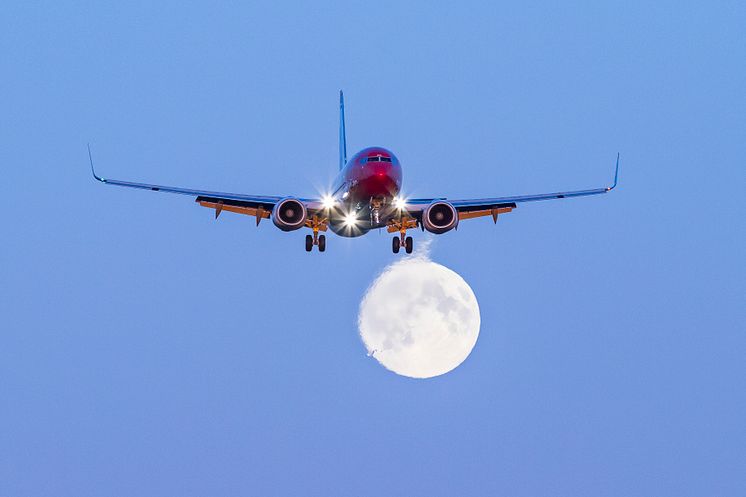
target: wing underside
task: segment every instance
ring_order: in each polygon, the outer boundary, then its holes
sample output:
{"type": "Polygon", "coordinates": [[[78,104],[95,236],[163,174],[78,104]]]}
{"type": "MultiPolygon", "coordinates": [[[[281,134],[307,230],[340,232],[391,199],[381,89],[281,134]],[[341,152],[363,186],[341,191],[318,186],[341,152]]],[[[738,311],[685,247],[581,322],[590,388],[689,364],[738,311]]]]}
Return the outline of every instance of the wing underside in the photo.
{"type": "Polygon", "coordinates": [[[609,187],[581,190],[576,190],[561,192],[489,198],[469,199],[459,199],[449,200],[445,198],[419,199],[407,201],[407,210],[416,218],[420,219],[424,210],[434,201],[442,200],[450,203],[457,211],[461,220],[487,216],[492,216],[493,220],[497,220],[498,215],[511,212],[520,203],[596,195],[608,193],[616,187],[618,182],[619,160],[619,154],[617,157],[613,184],[609,187]]]}
{"type": "MultiPolygon", "coordinates": [[[[193,189],[109,179],[96,175],[89,146],[89,158],[93,177],[102,183],[117,186],[160,192],[180,194],[195,197],[195,201],[201,206],[214,209],[216,218],[224,211],[232,212],[257,217],[257,225],[261,219],[269,218],[272,210],[277,203],[285,197],[279,196],[269,196],[242,194],[193,189]]],[[[309,206],[309,210],[314,211],[319,201],[315,199],[298,199],[309,206]]]]}

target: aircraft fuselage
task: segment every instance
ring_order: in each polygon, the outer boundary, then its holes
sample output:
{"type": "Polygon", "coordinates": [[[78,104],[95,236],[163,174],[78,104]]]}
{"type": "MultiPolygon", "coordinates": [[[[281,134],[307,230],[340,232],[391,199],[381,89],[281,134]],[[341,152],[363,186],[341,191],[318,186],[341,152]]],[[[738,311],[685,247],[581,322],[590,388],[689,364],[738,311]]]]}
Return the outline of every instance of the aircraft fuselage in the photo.
{"type": "Polygon", "coordinates": [[[402,167],[397,157],[390,151],[381,147],[370,147],[362,150],[351,157],[339,174],[334,184],[332,195],[337,205],[330,218],[330,228],[339,235],[349,237],[361,236],[371,229],[385,227],[389,219],[398,213],[394,201],[401,191],[402,177],[402,167]]]}

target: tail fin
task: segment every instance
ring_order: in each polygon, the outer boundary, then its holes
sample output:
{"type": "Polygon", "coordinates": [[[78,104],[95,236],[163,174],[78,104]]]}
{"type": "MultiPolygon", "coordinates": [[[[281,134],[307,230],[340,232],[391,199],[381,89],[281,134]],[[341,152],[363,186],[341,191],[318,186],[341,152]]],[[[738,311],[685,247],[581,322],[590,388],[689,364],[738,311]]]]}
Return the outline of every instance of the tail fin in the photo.
{"type": "Polygon", "coordinates": [[[346,148],[346,136],[345,125],[344,104],[344,100],[343,93],[340,89],[340,116],[339,139],[339,170],[343,169],[347,161],[346,148]]]}

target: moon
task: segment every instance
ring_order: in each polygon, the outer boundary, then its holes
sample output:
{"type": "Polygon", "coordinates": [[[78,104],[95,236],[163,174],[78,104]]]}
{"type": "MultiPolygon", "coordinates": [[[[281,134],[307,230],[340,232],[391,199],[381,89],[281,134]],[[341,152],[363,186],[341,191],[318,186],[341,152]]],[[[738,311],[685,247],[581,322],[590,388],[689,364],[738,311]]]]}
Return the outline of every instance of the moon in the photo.
{"type": "Polygon", "coordinates": [[[387,267],[368,289],[360,305],[358,320],[360,335],[370,355],[386,368],[400,375],[415,378],[429,378],[444,374],[456,368],[467,358],[476,343],[480,327],[480,314],[477,300],[471,288],[462,277],[455,272],[420,255],[402,260],[387,267]]]}

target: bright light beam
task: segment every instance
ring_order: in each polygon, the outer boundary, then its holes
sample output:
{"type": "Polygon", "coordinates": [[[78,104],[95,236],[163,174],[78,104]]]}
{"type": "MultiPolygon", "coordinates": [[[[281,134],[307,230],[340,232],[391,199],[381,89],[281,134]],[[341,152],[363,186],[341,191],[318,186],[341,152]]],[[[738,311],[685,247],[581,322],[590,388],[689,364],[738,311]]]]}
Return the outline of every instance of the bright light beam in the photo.
{"type": "Polygon", "coordinates": [[[357,213],[351,212],[345,215],[344,222],[345,226],[350,227],[354,227],[357,223],[358,220],[356,214],[357,213]]]}
{"type": "Polygon", "coordinates": [[[324,209],[331,209],[335,207],[336,205],[336,200],[330,195],[324,195],[322,198],[322,205],[324,209]]]}

